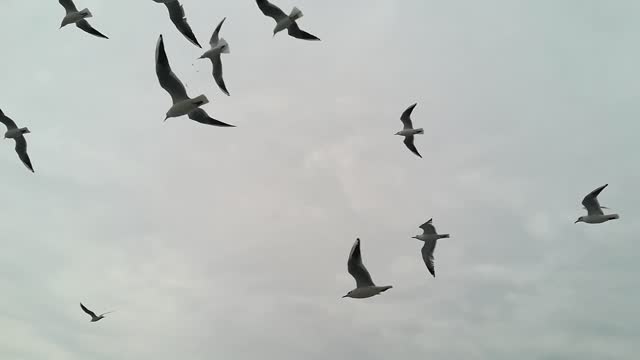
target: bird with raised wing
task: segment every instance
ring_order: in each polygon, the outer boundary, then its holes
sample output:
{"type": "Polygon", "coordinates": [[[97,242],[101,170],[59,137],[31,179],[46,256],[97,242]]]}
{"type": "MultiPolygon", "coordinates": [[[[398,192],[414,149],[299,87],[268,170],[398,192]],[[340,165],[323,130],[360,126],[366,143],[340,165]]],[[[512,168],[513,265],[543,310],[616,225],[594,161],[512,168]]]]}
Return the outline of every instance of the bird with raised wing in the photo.
{"type": "Polygon", "coordinates": [[[87,308],[81,303],[80,302],[80,306],[82,310],[86,313],[91,316],[91,318],[90,322],[96,322],[104,318],[104,315],[115,312],[113,311],[106,312],[100,315],[97,315],[92,311],[87,308]]]}
{"type": "Polygon", "coordinates": [[[433,254],[436,246],[437,239],[448,238],[451,236],[448,234],[437,234],[436,230],[432,223],[432,219],[430,219],[419,227],[423,230],[423,233],[412,237],[413,238],[420,240],[424,242],[424,244],[421,251],[424,262],[428,270],[434,278],[435,276],[434,258],[433,254]]]}
{"type": "Polygon", "coordinates": [[[229,45],[225,39],[219,37],[220,30],[226,18],[223,18],[222,20],[215,29],[210,40],[210,49],[205,52],[199,59],[203,59],[207,58],[211,60],[213,67],[213,78],[220,89],[227,95],[229,95],[229,93],[224,82],[223,75],[221,58],[221,54],[226,53],[226,54],[230,53],[230,49],[229,45]]]}
{"type": "Polygon", "coordinates": [[[356,282],[356,288],[348,292],[343,298],[347,297],[354,298],[368,298],[379,294],[387,290],[392,288],[392,286],[376,286],[373,281],[368,271],[363,263],[360,246],[360,240],[358,237],[352,247],[348,260],[348,272],[352,275],[356,282]]]}
{"type": "Polygon", "coordinates": [[[587,216],[580,216],[574,223],[582,222],[590,224],[596,224],[619,218],[619,214],[606,214],[601,210],[607,208],[600,206],[597,196],[609,185],[607,184],[600,187],[599,187],[584,197],[582,204],[587,211],[587,216]]]}
{"type": "Polygon", "coordinates": [[[417,102],[408,108],[403,112],[401,116],[401,120],[403,124],[403,129],[395,134],[396,135],[405,136],[404,143],[409,150],[418,156],[422,158],[420,154],[414,144],[414,135],[419,134],[424,134],[423,128],[414,129],[411,118],[411,114],[417,104],[417,102]]]}
{"type": "Polygon", "coordinates": [[[303,13],[296,7],[294,7],[289,15],[285,14],[280,8],[272,4],[266,0],[256,0],[257,5],[264,15],[272,18],[276,21],[276,25],[273,31],[273,35],[274,37],[277,33],[286,29],[289,35],[295,38],[306,40],[312,40],[319,41],[319,38],[311,34],[300,29],[296,21],[302,17],[303,17],[303,13]]]}
{"type": "Polygon", "coordinates": [[[77,27],[88,33],[98,37],[108,39],[108,37],[101,33],[90,25],[86,18],[89,18],[93,16],[91,12],[86,8],[80,11],[79,12],[72,0],[59,0],[59,3],[66,9],[66,14],[62,21],[60,28],[70,24],[74,24],[75,23],[77,27]]]}
{"type": "Polygon", "coordinates": [[[15,150],[21,160],[28,169],[32,172],[34,171],[31,161],[27,152],[27,144],[26,139],[23,134],[31,133],[27,127],[22,128],[18,128],[16,124],[12,119],[5,115],[0,108],[0,122],[4,124],[7,128],[4,137],[6,139],[10,138],[15,140],[15,150]]]}
{"type": "Polygon", "coordinates": [[[166,114],[165,121],[169,118],[187,115],[191,119],[198,122],[209,125],[223,127],[233,127],[233,125],[227,124],[209,117],[205,110],[199,108],[210,101],[203,94],[193,99],[189,97],[183,84],[172,71],[166,54],[162,35],[160,35],[156,48],[156,71],[157,77],[162,88],[168,92],[172,98],[173,104],[166,114]]]}
{"type": "Polygon", "coordinates": [[[183,7],[178,0],[153,0],[154,2],[159,3],[163,3],[167,7],[170,19],[180,33],[192,43],[200,48],[202,48],[198,41],[186,18],[185,12],[183,7]]]}

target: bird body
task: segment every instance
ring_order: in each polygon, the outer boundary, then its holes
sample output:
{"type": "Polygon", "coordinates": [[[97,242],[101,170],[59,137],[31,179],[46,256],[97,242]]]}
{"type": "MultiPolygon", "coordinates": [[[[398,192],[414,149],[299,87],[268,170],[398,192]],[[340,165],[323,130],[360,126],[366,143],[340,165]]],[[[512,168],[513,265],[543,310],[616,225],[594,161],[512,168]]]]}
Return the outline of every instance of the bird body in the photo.
{"type": "Polygon", "coordinates": [[[4,114],[2,110],[0,110],[0,123],[3,123],[7,128],[4,137],[6,139],[15,139],[15,150],[21,160],[26,167],[32,172],[34,172],[33,167],[31,161],[27,152],[27,144],[26,139],[23,135],[30,133],[29,129],[25,127],[21,128],[18,128],[15,122],[10,118],[4,114]]]}
{"type": "Polygon", "coordinates": [[[74,24],[81,20],[88,18],[93,17],[93,16],[90,11],[86,8],[80,11],[75,11],[67,12],[66,16],[62,19],[61,27],[63,27],[70,24],[74,24]]]}
{"type": "Polygon", "coordinates": [[[229,92],[224,81],[223,76],[221,54],[226,53],[226,54],[230,53],[230,48],[228,42],[224,39],[219,37],[219,33],[224,22],[227,18],[223,18],[221,22],[218,24],[213,33],[210,40],[210,49],[201,55],[199,59],[209,59],[212,63],[212,74],[215,81],[218,86],[225,94],[229,96],[229,92]]]}
{"type": "Polygon", "coordinates": [[[414,144],[414,135],[419,134],[424,134],[423,128],[414,129],[411,118],[411,114],[414,109],[417,105],[417,102],[409,107],[403,112],[401,116],[401,120],[403,124],[403,130],[399,131],[394,135],[399,135],[405,137],[404,142],[405,146],[412,152],[421,158],[423,157],[420,154],[414,144]]]}
{"type": "Polygon", "coordinates": [[[448,234],[438,234],[435,228],[432,223],[432,219],[430,219],[419,227],[423,230],[424,233],[411,237],[425,242],[421,251],[423,260],[430,274],[435,278],[435,273],[434,258],[433,254],[435,249],[436,244],[438,239],[448,238],[451,236],[448,234]]]}
{"type": "Polygon", "coordinates": [[[264,15],[272,18],[276,23],[275,27],[273,31],[273,36],[286,29],[289,35],[292,37],[304,40],[310,40],[319,41],[320,39],[314,35],[311,34],[300,29],[296,21],[302,17],[303,17],[303,13],[296,7],[294,7],[289,15],[283,12],[280,8],[266,0],[255,0],[259,8],[264,15]]]}
{"type": "Polygon", "coordinates": [[[77,8],[73,2],[73,0],[59,0],[59,3],[65,8],[66,14],[62,21],[60,28],[64,27],[70,24],[76,24],[77,27],[86,32],[92,35],[102,38],[108,39],[108,37],[92,27],[90,23],[85,19],[88,18],[93,17],[92,13],[86,8],[80,11],[77,10],[77,8]]]}
{"type": "Polygon", "coordinates": [[[182,116],[187,115],[194,110],[203,105],[209,102],[209,101],[205,95],[200,95],[195,98],[183,100],[178,102],[174,103],[168,111],[167,111],[165,120],[169,118],[182,116]]]}
{"type": "Polygon", "coordinates": [[[420,129],[405,129],[398,132],[395,134],[398,135],[407,137],[412,136],[418,134],[424,134],[424,132],[423,128],[418,128],[420,129]]]}
{"type": "Polygon", "coordinates": [[[619,219],[619,214],[606,214],[601,210],[607,208],[600,206],[597,196],[609,185],[606,184],[594,190],[584,197],[582,204],[587,211],[587,216],[580,216],[574,223],[582,222],[590,224],[597,224],[606,222],[610,220],[619,219]]]}
{"type": "Polygon", "coordinates": [[[368,271],[363,263],[360,247],[360,239],[358,238],[351,249],[348,261],[348,271],[354,278],[356,282],[356,288],[348,292],[343,298],[357,298],[359,299],[372,297],[392,288],[392,286],[376,286],[373,281],[368,271]]]}
{"type": "Polygon", "coordinates": [[[294,7],[289,15],[284,17],[277,21],[276,25],[273,31],[274,36],[279,32],[289,28],[296,20],[301,18],[304,16],[301,10],[296,7],[294,7]]]}

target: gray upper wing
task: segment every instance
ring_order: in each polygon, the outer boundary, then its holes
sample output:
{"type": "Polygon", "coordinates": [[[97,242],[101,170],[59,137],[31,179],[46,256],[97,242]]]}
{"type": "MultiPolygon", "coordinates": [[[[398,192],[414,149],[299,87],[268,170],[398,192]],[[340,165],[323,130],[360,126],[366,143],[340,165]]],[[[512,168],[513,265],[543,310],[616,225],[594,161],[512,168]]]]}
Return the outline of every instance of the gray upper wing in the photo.
{"type": "Polygon", "coordinates": [[[256,0],[256,2],[263,14],[274,19],[277,22],[283,18],[288,16],[278,7],[272,4],[266,0],[256,0]]]}
{"type": "Polygon", "coordinates": [[[356,285],[359,289],[360,287],[375,286],[369,273],[363,263],[362,258],[360,247],[360,239],[358,238],[353,245],[349,256],[348,263],[348,271],[354,278],[356,282],[356,285]]]}
{"type": "Polygon", "coordinates": [[[424,234],[436,234],[436,230],[432,223],[432,219],[429,219],[428,221],[423,224],[418,228],[421,228],[422,229],[424,234]]]}
{"type": "Polygon", "coordinates": [[[200,108],[196,108],[196,109],[188,113],[188,117],[193,120],[200,123],[208,125],[216,126],[221,127],[236,127],[233,125],[231,125],[212,118],[206,113],[206,111],[200,108]]]}
{"type": "Polygon", "coordinates": [[[594,190],[583,198],[582,205],[587,209],[588,215],[603,215],[603,212],[597,198],[600,193],[608,186],[608,183],[594,190]]]}
{"type": "Polygon", "coordinates": [[[412,121],[410,117],[412,112],[417,105],[417,102],[409,107],[403,112],[401,116],[401,120],[404,126],[404,129],[413,129],[412,121]]]}
{"type": "Polygon", "coordinates": [[[182,83],[172,71],[165,51],[162,34],[160,36],[157,43],[156,52],[156,73],[160,84],[170,95],[174,104],[181,101],[188,99],[188,95],[184,86],[182,83]]]}
{"type": "Polygon", "coordinates": [[[4,114],[2,110],[0,110],[0,123],[2,123],[6,126],[8,130],[15,129],[17,128],[17,126],[15,122],[10,118],[4,114]]]}
{"type": "Polygon", "coordinates": [[[412,135],[408,136],[406,136],[403,142],[409,150],[421,158],[423,158],[422,157],[418,151],[414,144],[414,136],[412,135]]]}
{"type": "Polygon", "coordinates": [[[195,45],[201,48],[196,37],[187,21],[183,7],[178,1],[174,1],[165,3],[166,8],[167,7],[171,20],[179,31],[191,42],[195,45]]]}
{"type": "Polygon", "coordinates": [[[30,159],[27,152],[27,144],[26,140],[24,136],[20,136],[15,138],[16,146],[15,145],[15,150],[21,160],[28,169],[32,172],[34,172],[34,170],[30,159]]]}
{"type": "Polygon", "coordinates": [[[288,34],[293,37],[298,39],[316,41],[320,41],[320,39],[314,35],[311,34],[300,29],[297,23],[293,22],[289,27],[288,30],[288,34]]]}
{"type": "Polygon", "coordinates": [[[423,259],[427,268],[434,278],[435,276],[434,258],[433,255],[436,244],[436,239],[432,240],[426,241],[425,242],[421,251],[423,259]]]}
{"type": "Polygon", "coordinates": [[[59,2],[65,9],[67,14],[74,12],[77,12],[77,9],[75,5],[72,0],[59,0],[59,2]]]}
{"type": "Polygon", "coordinates": [[[101,33],[90,25],[88,21],[84,19],[80,20],[80,21],[76,22],[76,26],[81,29],[88,33],[98,37],[107,39],[109,38],[105,35],[101,33]]]}
{"type": "Polygon", "coordinates": [[[214,79],[219,88],[227,95],[230,95],[226,87],[226,85],[223,78],[223,74],[221,56],[222,55],[218,54],[212,59],[213,69],[213,71],[212,71],[214,79]]]}
{"type": "Polygon", "coordinates": [[[222,20],[217,26],[215,29],[209,42],[212,47],[215,47],[217,44],[219,40],[219,33],[224,22],[225,22],[226,18],[226,17],[222,19],[222,20]]]}

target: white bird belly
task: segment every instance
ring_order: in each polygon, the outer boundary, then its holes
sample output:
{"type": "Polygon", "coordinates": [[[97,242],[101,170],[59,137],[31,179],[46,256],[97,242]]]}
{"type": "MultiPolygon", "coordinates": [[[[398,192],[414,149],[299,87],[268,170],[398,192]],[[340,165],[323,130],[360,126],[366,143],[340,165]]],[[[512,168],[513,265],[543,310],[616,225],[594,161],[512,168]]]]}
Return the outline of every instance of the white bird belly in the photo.
{"type": "Polygon", "coordinates": [[[172,117],[177,117],[181,116],[186,115],[192,111],[199,107],[199,105],[193,103],[193,100],[189,99],[178,102],[171,107],[167,113],[167,116],[172,117]]]}
{"type": "Polygon", "coordinates": [[[288,28],[293,22],[288,16],[287,18],[283,18],[280,22],[277,23],[275,28],[274,29],[274,33],[277,33],[288,28]]]}

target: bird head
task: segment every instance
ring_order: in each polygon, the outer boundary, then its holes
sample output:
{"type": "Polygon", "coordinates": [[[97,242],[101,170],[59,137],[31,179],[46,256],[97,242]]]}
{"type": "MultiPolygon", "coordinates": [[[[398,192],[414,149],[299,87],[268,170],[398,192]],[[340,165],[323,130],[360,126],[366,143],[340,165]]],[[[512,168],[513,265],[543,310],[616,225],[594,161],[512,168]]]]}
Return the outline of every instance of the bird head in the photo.
{"type": "Polygon", "coordinates": [[[575,225],[575,223],[584,222],[584,217],[582,216],[578,218],[574,223],[575,225]]]}
{"type": "Polygon", "coordinates": [[[345,295],[341,297],[344,298],[351,297],[351,295],[352,291],[350,291],[345,295]]]}

